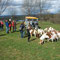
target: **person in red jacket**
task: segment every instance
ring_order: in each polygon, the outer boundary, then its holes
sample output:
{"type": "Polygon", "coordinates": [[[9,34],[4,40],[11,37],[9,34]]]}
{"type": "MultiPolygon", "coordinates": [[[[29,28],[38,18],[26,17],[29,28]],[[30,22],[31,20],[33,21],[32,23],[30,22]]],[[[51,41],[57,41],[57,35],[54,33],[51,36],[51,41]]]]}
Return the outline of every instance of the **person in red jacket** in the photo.
{"type": "Polygon", "coordinates": [[[4,24],[3,21],[1,21],[1,26],[3,31],[4,24]]]}
{"type": "Polygon", "coordinates": [[[12,22],[13,31],[14,33],[14,19],[12,22]]]}

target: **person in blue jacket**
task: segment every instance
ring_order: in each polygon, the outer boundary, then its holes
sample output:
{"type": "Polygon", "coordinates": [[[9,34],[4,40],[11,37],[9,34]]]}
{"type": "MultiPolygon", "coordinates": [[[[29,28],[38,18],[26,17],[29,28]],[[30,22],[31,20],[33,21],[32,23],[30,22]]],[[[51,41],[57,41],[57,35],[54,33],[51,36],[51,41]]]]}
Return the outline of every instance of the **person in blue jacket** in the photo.
{"type": "Polygon", "coordinates": [[[6,33],[9,33],[9,24],[7,20],[5,21],[6,29],[6,33]]]}
{"type": "Polygon", "coordinates": [[[21,23],[20,27],[19,30],[20,28],[21,38],[24,38],[24,31],[25,27],[24,23],[21,23]]]}

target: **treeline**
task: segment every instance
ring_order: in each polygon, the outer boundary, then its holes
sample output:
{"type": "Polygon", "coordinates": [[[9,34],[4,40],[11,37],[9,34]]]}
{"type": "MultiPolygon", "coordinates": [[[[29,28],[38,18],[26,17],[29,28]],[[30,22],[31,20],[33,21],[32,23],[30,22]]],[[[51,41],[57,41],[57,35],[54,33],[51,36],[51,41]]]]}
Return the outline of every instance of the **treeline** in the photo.
{"type": "MultiPolygon", "coordinates": [[[[39,17],[37,18],[41,21],[49,21],[55,23],[60,23],[60,14],[44,14],[40,15],[30,15],[32,16],[39,17]]],[[[27,15],[17,15],[13,16],[0,16],[0,20],[10,20],[8,19],[17,20],[24,20],[26,16],[29,16],[27,15]]]]}

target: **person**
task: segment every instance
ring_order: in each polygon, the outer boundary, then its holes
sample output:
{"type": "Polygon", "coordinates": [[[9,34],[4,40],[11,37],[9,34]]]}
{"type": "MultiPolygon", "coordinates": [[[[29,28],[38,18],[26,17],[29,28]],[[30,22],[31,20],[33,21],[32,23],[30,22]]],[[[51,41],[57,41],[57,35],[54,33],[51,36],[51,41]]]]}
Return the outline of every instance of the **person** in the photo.
{"type": "Polygon", "coordinates": [[[11,32],[11,19],[9,19],[9,32],[11,32]]]}
{"type": "Polygon", "coordinates": [[[16,21],[14,21],[14,30],[16,33],[16,21]]]}
{"type": "Polygon", "coordinates": [[[0,31],[2,29],[1,22],[0,20],[0,31]]]}
{"type": "Polygon", "coordinates": [[[4,24],[2,20],[1,23],[1,28],[3,31],[4,24]]]}
{"type": "Polygon", "coordinates": [[[33,20],[32,23],[32,27],[35,28],[35,25],[33,20]]]}
{"type": "Polygon", "coordinates": [[[12,22],[13,31],[14,33],[14,19],[12,22]]]}
{"type": "Polygon", "coordinates": [[[28,41],[29,43],[30,41],[30,37],[31,39],[30,32],[31,26],[29,22],[29,24],[27,29],[28,41]]]}
{"type": "Polygon", "coordinates": [[[25,37],[24,36],[24,27],[25,29],[24,23],[21,23],[20,28],[19,29],[21,34],[21,38],[25,37]]]}
{"type": "Polygon", "coordinates": [[[5,21],[6,29],[6,33],[9,33],[9,25],[7,20],[5,21]]]}
{"type": "Polygon", "coordinates": [[[35,28],[38,29],[38,22],[35,23],[35,28]]]}

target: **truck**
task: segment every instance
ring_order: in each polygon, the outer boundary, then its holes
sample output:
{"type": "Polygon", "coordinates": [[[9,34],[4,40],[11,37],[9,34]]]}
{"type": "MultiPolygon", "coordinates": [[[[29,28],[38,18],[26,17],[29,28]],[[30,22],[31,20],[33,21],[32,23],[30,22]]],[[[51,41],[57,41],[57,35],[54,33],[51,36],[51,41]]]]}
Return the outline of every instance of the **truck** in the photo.
{"type": "Polygon", "coordinates": [[[36,17],[27,16],[26,18],[25,16],[25,23],[26,29],[28,26],[30,22],[31,26],[33,22],[36,26],[37,23],[38,26],[38,18],[36,17]]]}

